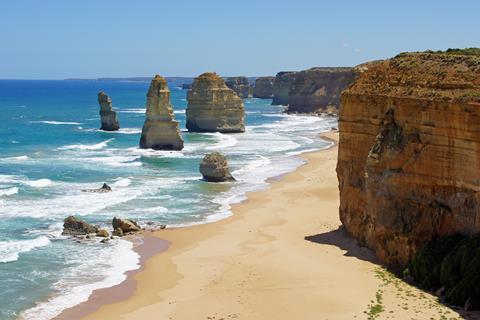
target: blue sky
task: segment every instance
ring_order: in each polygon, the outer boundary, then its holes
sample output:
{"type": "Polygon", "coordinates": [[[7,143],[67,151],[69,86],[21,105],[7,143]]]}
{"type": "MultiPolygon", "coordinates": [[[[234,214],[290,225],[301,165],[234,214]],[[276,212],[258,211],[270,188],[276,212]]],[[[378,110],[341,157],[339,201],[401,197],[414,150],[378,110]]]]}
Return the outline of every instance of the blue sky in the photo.
{"type": "Polygon", "coordinates": [[[324,1],[302,0],[243,0],[239,1],[187,0],[154,1],[146,0],[71,0],[2,0],[0,6],[0,79],[60,79],[68,77],[93,77],[148,76],[158,73],[168,76],[194,76],[206,71],[215,71],[223,75],[245,75],[249,76],[270,75],[283,70],[298,70],[316,66],[351,66],[370,60],[386,58],[404,51],[480,46],[480,0],[357,1],[337,0],[324,1]]]}

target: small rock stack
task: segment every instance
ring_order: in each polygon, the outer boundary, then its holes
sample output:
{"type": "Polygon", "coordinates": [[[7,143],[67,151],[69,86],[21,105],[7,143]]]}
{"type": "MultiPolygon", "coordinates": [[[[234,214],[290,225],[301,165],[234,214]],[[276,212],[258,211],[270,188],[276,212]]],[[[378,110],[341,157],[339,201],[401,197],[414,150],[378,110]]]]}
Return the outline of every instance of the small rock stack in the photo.
{"type": "Polygon", "coordinates": [[[102,91],[98,93],[98,102],[100,106],[100,111],[99,113],[101,117],[101,130],[108,131],[116,131],[120,129],[119,123],[116,112],[112,109],[112,102],[109,96],[102,91]]]}

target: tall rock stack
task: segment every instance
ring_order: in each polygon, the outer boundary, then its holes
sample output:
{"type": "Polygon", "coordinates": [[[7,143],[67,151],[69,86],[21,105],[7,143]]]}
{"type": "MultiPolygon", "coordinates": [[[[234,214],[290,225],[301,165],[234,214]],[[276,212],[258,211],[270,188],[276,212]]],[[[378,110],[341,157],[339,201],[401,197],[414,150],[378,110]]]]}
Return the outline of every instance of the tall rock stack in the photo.
{"type": "Polygon", "coordinates": [[[151,82],[147,95],[146,118],[143,127],[140,142],[140,147],[145,149],[149,148],[157,150],[179,150],[183,149],[184,143],[180,135],[179,126],[179,122],[174,120],[174,114],[173,109],[170,103],[170,91],[167,85],[167,81],[159,75],[156,75],[151,82]]]}
{"type": "Polygon", "coordinates": [[[186,116],[187,120],[186,125],[187,129],[192,132],[220,132],[224,133],[245,132],[245,126],[244,122],[245,116],[245,112],[243,102],[234,91],[228,88],[225,84],[224,80],[215,73],[205,73],[194,79],[192,87],[187,96],[188,104],[186,111],[186,116]]]}
{"type": "Polygon", "coordinates": [[[253,96],[254,98],[258,98],[269,99],[273,97],[273,89],[275,77],[260,77],[255,80],[255,85],[253,89],[253,96]]]}
{"type": "Polygon", "coordinates": [[[405,266],[424,243],[432,239],[458,233],[469,235],[480,232],[480,49],[477,56],[464,54],[460,49],[445,52],[405,53],[391,59],[364,65],[361,72],[350,88],[343,92],[339,120],[340,137],[337,169],[340,193],[340,218],[346,229],[362,243],[374,249],[381,260],[392,265],[405,266]]]}
{"type": "Polygon", "coordinates": [[[342,67],[337,68],[313,68],[306,70],[297,73],[294,81],[288,96],[288,107],[287,112],[292,113],[315,113],[329,111],[335,112],[339,109],[341,92],[349,86],[355,78],[356,72],[354,68],[342,67]]]}
{"type": "Polygon", "coordinates": [[[250,95],[250,84],[247,77],[241,76],[237,77],[228,77],[226,81],[225,82],[226,86],[236,92],[239,97],[243,99],[244,98],[248,98],[250,95]]]}
{"type": "Polygon", "coordinates": [[[120,129],[119,123],[116,112],[112,109],[112,102],[109,96],[102,91],[98,93],[98,102],[100,106],[100,110],[99,113],[101,117],[101,130],[108,131],[116,131],[120,129]]]}
{"type": "Polygon", "coordinates": [[[273,87],[273,98],[272,105],[288,105],[289,101],[289,93],[294,83],[297,72],[280,72],[276,75],[273,87]]]}

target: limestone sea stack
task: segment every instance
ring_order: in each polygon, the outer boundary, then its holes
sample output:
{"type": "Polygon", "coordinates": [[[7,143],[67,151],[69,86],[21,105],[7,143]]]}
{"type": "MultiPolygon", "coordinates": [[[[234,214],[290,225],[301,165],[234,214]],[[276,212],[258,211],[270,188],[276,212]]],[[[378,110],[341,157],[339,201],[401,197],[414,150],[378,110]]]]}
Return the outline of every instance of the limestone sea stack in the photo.
{"type": "Polygon", "coordinates": [[[275,77],[260,77],[255,80],[255,85],[253,89],[253,97],[256,98],[271,99],[273,96],[273,89],[275,77]]]}
{"type": "Polygon", "coordinates": [[[247,77],[241,76],[237,77],[228,77],[225,82],[226,86],[236,92],[239,97],[243,99],[249,97],[250,95],[250,84],[247,77]]]}
{"type": "Polygon", "coordinates": [[[313,68],[298,72],[288,95],[288,107],[287,112],[292,113],[317,113],[330,111],[336,113],[335,111],[339,109],[341,92],[349,86],[355,78],[356,72],[354,68],[344,67],[336,68],[313,68]]]}
{"type": "Polygon", "coordinates": [[[170,91],[167,85],[166,79],[157,74],[152,80],[147,95],[146,118],[142,130],[140,142],[140,148],[148,149],[149,148],[157,150],[183,150],[184,142],[180,134],[178,121],[175,121],[173,109],[170,103],[170,91]]]}
{"type": "Polygon", "coordinates": [[[340,193],[340,218],[346,229],[362,243],[375,250],[380,259],[388,264],[401,267],[405,266],[427,241],[456,233],[471,235],[480,232],[480,55],[465,55],[461,49],[444,52],[404,53],[388,60],[366,64],[351,87],[342,93],[339,120],[340,137],[337,169],[340,193]]]}
{"type": "Polygon", "coordinates": [[[205,156],[200,164],[199,169],[204,179],[210,182],[218,182],[233,181],[235,180],[231,174],[229,170],[228,164],[227,160],[225,156],[217,152],[216,152],[205,155],[205,156]]]}
{"type": "Polygon", "coordinates": [[[109,96],[102,91],[98,93],[98,102],[100,106],[100,111],[99,113],[101,117],[101,130],[108,131],[116,131],[120,129],[119,123],[116,112],[112,109],[112,102],[109,96]]]}
{"type": "Polygon", "coordinates": [[[242,99],[232,90],[227,87],[223,79],[215,73],[205,73],[194,79],[192,87],[187,96],[188,103],[186,111],[186,126],[189,131],[194,132],[220,132],[224,133],[245,132],[245,123],[244,125],[245,114],[244,105],[242,99]]]}
{"type": "Polygon", "coordinates": [[[288,105],[289,101],[289,93],[294,83],[297,72],[280,72],[276,75],[273,87],[273,98],[272,105],[288,105]]]}

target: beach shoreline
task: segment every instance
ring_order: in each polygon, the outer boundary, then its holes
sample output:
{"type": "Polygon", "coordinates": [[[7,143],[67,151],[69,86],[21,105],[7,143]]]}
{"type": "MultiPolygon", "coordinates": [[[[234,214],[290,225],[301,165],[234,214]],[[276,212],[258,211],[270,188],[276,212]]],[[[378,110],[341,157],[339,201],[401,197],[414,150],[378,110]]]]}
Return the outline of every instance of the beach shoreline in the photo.
{"type": "MultiPolygon", "coordinates": [[[[306,162],[292,172],[271,181],[267,189],[248,193],[245,201],[232,205],[232,215],[222,220],[206,224],[154,231],[151,235],[170,243],[169,248],[144,260],[140,269],[128,274],[129,294],[119,297],[117,287],[102,289],[105,293],[117,291],[116,299],[105,301],[90,298],[83,306],[83,313],[74,307],[66,311],[56,319],[229,319],[234,318],[257,319],[318,319],[319,315],[326,319],[360,319],[368,317],[372,303],[380,294],[391,319],[400,319],[421,313],[427,316],[438,316],[438,312],[444,312],[456,319],[454,311],[436,303],[436,298],[404,283],[392,285],[377,275],[380,267],[373,252],[357,245],[355,240],[346,235],[338,218],[338,191],[335,171],[337,147],[335,143],[327,149],[300,155],[306,162]],[[424,299],[398,298],[398,288],[404,286],[424,299]],[[425,303],[435,304],[433,308],[425,308],[425,303]],[[346,300],[345,289],[349,294],[346,300]]],[[[338,132],[328,132],[321,136],[338,142],[338,132]]]]}

